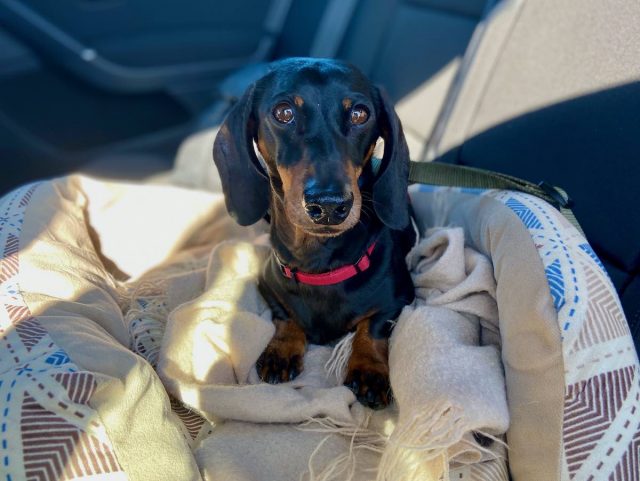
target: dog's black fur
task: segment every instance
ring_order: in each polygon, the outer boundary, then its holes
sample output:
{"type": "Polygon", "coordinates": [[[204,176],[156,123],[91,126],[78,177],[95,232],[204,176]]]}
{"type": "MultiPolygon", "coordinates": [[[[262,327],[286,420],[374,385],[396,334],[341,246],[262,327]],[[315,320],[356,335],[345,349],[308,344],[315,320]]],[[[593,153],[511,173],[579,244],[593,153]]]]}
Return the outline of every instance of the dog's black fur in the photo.
{"type": "Polygon", "coordinates": [[[241,225],[249,225],[265,217],[270,218],[272,251],[259,282],[261,292],[272,309],[277,332],[258,362],[261,378],[272,383],[288,381],[300,374],[306,342],[327,343],[352,330],[356,331],[345,382],[365,405],[375,408],[384,407],[389,401],[387,349],[391,323],[414,297],[414,290],[404,259],[416,236],[411,226],[407,193],[409,154],[400,122],[387,97],[353,66],[337,61],[313,59],[289,59],[275,63],[269,73],[250,87],[229,113],[215,141],[214,159],[220,173],[228,211],[241,225]],[[306,285],[285,277],[281,269],[282,263],[303,272],[319,273],[356,263],[375,239],[376,244],[372,254],[370,268],[338,284],[325,286],[306,285]],[[319,221],[309,213],[312,196],[324,208],[323,202],[346,202],[348,214],[342,222],[319,221]],[[385,140],[384,154],[378,168],[374,168],[373,149],[380,136],[385,140]],[[277,118],[277,107],[287,109],[284,123],[277,118]],[[263,160],[259,160],[254,149],[254,141],[263,160]],[[360,123],[363,110],[368,119],[360,123]]]}

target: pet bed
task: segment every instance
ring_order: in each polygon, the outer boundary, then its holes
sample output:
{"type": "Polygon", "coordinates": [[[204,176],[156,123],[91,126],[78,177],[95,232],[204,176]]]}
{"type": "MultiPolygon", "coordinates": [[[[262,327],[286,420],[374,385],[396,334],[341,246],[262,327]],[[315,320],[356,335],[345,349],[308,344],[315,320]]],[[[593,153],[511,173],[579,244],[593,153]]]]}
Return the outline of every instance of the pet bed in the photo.
{"type": "MultiPolygon", "coordinates": [[[[164,186],[115,184],[75,176],[24,186],[0,200],[0,400],[0,471],[3,479],[83,479],[180,480],[215,479],[242,480],[348,478],[350,468],[338,474],[340,456],[363,445],[365,465],[375,464],[393,436],[393,423],[375,431],[391,437],[362,438],[344,418],[318,410],[305,424],[289,408],[273,425],[218,412],[194,412],[208,402],[200,388],[176,390],[171,385],[171,369],[161,371],[170,395],[153,368],[171,351],[162,343],[168,319],[191,307],[212,286],[231,286],[241,275],[215,284],[215,259],[234,260],[223,248],[262,250],[266,226],[240,228],[225,213],[221,195],[164,186]],[[313,453],[318,465],[294,453],[313,453]],[[341,436],[347,443],[332,444],[327,436],[341,436]],[[269,455],[269,467],[259,460],[269,455]]],[[[410,191],[420,231],[429,235],[441,255],[455,242],[474,253],[463,266],[466,280],[479,264],[490,266],[495,286],[466,291],[449,303],[477,324],[477,349],[495,349],[505,388],[495,399],[508,402],[508,427],[502,416],[487,433],[490,446],[471,462],[459,462],[449,473],[452,479],[472,480],[507,479],[506,465],[514,481],[613,479],[638,480],[638,451],[640,444],[640,385],[638,361],[620,303],[602,266],[584,238],[553,207],[529,195],[507,191],[460,189],[417,185],[410,191]],[[483,308],[463,309],[459,305],[480,292],[483,308]],[[507,463],[505,457],[500,431],[506,429],[507,463]],[[446,227],[434,242],[432,226],[446,227]]],[[[224,363],[216,375],[234,389],[238,379],[251,376],[251,367],[241,360],[224,363]]],[[[420,439],[413,454],[440,452],[452,447],[420,439]]],[[[193,356],[208,360],[206,351],[183,352],[177,364],[199,366],[193,356]]],[[[269,319],[258,298],[245,289],[254,314],[269,319]]],[[[235,256],[237,273],[251,273],[245,256],[235,256]]],[[[332,353],[311,350],[322,370],[332,353]]],[[[328,397],[345,396],[346,388],[326,387],[328,397]]],[[[362,479],[375,479],[379,472],[351,470],[362,479]]],[[[237,353],[232,335],[220,351],[237,353]]],[[[439,264],[425,254],[424,271],[439,264]]],[[[459,438],[477,442],[469,431],[459,438]]],[[[452,459],[465,449],[446,453],[452,459]]],[[[216,309],[220,304],[194,307],[216,309]]],[[[258,383],[243,387],[262,389],[258,383]]],[[[355,407],[353,400],[340,401],[355,407]]]]}

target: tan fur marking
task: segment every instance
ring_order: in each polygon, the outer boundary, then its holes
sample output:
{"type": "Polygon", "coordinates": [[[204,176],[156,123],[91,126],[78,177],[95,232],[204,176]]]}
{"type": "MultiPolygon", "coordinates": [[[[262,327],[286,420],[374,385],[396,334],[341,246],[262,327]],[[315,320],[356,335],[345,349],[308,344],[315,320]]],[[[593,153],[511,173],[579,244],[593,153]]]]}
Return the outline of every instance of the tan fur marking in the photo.
{"type": "Polygon", "coordinates": [[[350,331],[357,327],[361,322],[364,322],[369,323],[369,319],[378,311],[375,309],[371,309],[365,313],[359,316],[358,316],[349,322],[346,327],[347,330],[350,331]]]}
{"type": "Polygon", "coordinates": [[[358,185],[358,180],[362,172],[362,167],[355,167],[351,162],[347,162],[347,174],[351,182],[351,188],[353,195],[353,202],[352,211],[348,217],[346,222],[351,221],[355,225],[359,219],[360,215],[360,211],[362,204],[362,199],[359,186],[358,185]],[[351,218],[355,215],[357,216],[352,219],[351,218]]]}
{"type": "Polygon", "coordinates": [[[272,160],[271,159],[266,143],[264,141],[264,139],[259,136],[258,135],[257,145],[258,149],[264,160],[268,162],[272,160]]]}
{"type": "Polygon", "coordinates": [[[380,370],[388,373],[388,339],[375,339],[369,334],[370,319],[368,318],[357,323],[355,335],[353,339],[352,350],[352,355],[348,366],[356,365],[370,367],[375,366],[375,370],[380,370]]]}
{"type": "Polygon", "coordinates": [[[278,165],[276,167],[282,183],[285,200],[284,206],[286,215],[295,228],[293,233],[295,237],[293,240],[297,246],[303,240],[298,238],[303,232],[297,227],[300,222],[307,219],[303,204],[303,189],[304,181],[307,175],[312,173],[311,167],[302,162],[300,162],[289,168],[278,165]]]}
{"type": "Polygon", "coordinates": [[[304,105],[304,100],[299,96],[294,96],[294,102],[296,106],[300,108],[301,107],[304,105]]]}
{"type": "Polygon", "coordinates": [[[342,102],[342,104],[345,110],[350,110],[352,106],[352,100],[348,98],[344,98],[342,102]]]}
{"type": "Polygon", "coordinates": [[[365,156],[363,164],[365,165],[369,162],[373,155],[375,149],[376,143],[375,141],[369,148],[365,156]]]}
{"type": "MultiPolygon", "coordinates": [[[[288,168],[281,165],[277,165],[276,168],[282,182],[285,198],[294,199],[302,199],[302,194],[304,179],[309,169],[307,165],[302,162],[299,162],[288,168]]],[[[291,208],[289,205],[287,208],[291,208]]]]}
{"type": "Polygon", "coordinates": [[[365,319],[357,324],[355,335],[352,342],[352,353],[347,366],[347,373],[344,384],[348,386],[353,382],[357,382],[357,395],[359,399],[365,397],[371,389],[380,397],[380,407],[388,405],[390,401],[388,354],[388,339],[374,339],[369,332],[370,319],[365,319]],[[377,381],[371,381],[374,377],[377,381]],[[368,382],[373,382],[372,386],[368,382]]]}
{"type": "Polygon", "coordinates": [[[299,162],[288,168],[276,164],[276,169],[279,175],[285,200],[284,205],[285,213],[292,227],[292,240],[296,246],[301,246],[316,241],[318,237],[338,235],[356,225],[359,219],[362,200],[358,184],[358,179],[362,171],[361,167],[355,167],[351,161],[346,160],[346,171],[354,198],[352,209],[345,221],[330,232],[312,234],[308,231],[317,228],[308,217],[304,209],[303,196],[304,180],[314,175],[314,167],[303,161],[299,162]]]}
{"type": "Polygon", "coordinates": [[[275,345],[279,346],[279,351],[287,354],[287,356],[304,353],[306,345],[306,337],[304,331],[299,327],[297,323],[291,320],[277,320],[274,322],[276,329],[275,333],[269,345],[275,345]]]}
{"type": "Polygon", "coordinates": [[[303,359],[306,348],[306,337],[303,330],[293,320],[275,320],[274,323],[276,330],[274,335],[263,353],[259,362],[260,366],[259,372],[261,379],[266,380],[270,374],[276,374],[279,382],[286,382],[291,380],[291,374],[294,370],[298,375],[303,369],[303,359]]]}

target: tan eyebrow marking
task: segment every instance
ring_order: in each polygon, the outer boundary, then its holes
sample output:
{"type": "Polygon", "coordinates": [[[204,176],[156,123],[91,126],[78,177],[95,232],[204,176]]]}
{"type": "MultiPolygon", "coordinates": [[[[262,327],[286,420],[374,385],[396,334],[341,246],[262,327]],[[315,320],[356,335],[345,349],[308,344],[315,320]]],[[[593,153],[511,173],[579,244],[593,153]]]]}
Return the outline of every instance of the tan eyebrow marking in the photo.
{"type": "Polygon", "coordinates": [[[372,157],[375,149],[376,143],[377,142],[373,142],[369,148],[365,156],[363,163],[363,165],[367,163],[372,157]]]}
{"type": "Polygon", "coordinates": [[[349,110],[352,106],[352,100],[348,98],[344,98],[342,102],[342,104],[345,110],[349,110]]]}
{"type": "Polygon", "coordinates": [[[296,106],[301,107],[304,105],[304,100],[299,96],[294,96],[294,104],[295,102],[296,106]]]}

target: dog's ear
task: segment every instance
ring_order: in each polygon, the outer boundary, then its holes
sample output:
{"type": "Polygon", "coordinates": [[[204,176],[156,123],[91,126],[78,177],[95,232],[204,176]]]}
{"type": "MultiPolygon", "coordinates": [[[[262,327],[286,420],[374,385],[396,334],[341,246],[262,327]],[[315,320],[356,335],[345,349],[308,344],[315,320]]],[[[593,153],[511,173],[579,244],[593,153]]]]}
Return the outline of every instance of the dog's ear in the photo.
{"type": "Polygon", "coordinates": [[[214,161],[220,174],[227,209],[230,215],[241,225],[250,225],[263,218],[269,208],[269,182],[256,156],[253,145],[253,140],[257,130],[256,119],[252,116],[255,85],[251,85],[229,112],[216,137],[213,150],[214,161]]]}
{"type": "Polygon", "coordinates": [[[375,212],[385,225],[393,229],[400,230],[406,227],[409,222],[408,193],[407,194],[410,158],[407,144],[400,121],[389,98],[383,90],[378,87],[378,124],[384,143],[384,152],[382,161],[373,186],[373,198],[375,212]]]}

